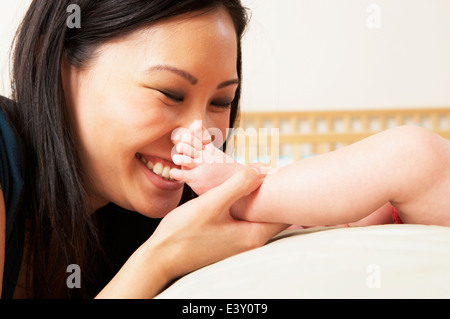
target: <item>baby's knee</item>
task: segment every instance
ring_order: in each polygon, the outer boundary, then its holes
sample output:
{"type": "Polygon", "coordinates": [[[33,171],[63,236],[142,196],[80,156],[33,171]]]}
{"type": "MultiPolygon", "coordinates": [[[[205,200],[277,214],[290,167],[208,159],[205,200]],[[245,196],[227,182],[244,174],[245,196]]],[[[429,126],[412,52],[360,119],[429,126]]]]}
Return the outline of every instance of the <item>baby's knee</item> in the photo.
{"type": "Polygon", "coordinates": [[[402,126],[394,130],[395,138],[398,146],[398,155],[402,160],[401,164],[408,168],[411,174],[417,174],[421,178],[423,182],[432,181],[444,173],[450,171],[450,142],[442,137],[426,129],[416,126],[402,126]]]}
{"type": "Polygon", "coordinates": [[[443,224],[448,225],[449,221],[449,217],[441,212],[448,212],[450,207],[447,199],[448,191],[450,184],[450,142],[442,137],[428,130],[418,127],[401,127],[394,130],[393,134],[393,138],[400,147],[397,156],[402,159],[399,163],[399,170],[401,173],[396,176],[398,179],[398,190],[394,201],[397,205],[402,218],[406,223],[437,224],[443,224]]]}
{"type": "Polygon", "coordinates": [[[397,129],[398,138],[405,149],[405,152],[414,159],[428,163],[429,162],[436,164],[441,164],[448,163],[450,148],[450,142],[442,137],[429,130],[416,126],[402,126],[397,129]]]}

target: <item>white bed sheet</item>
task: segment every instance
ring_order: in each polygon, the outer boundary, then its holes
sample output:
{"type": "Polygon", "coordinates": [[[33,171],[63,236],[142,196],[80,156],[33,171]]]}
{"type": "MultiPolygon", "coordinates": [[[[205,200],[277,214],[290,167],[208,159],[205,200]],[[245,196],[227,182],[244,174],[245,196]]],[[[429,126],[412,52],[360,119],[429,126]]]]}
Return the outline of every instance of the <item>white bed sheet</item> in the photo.
{"type": "Polygon", "coordinates": [[[450,298],[450,227],[414,225],[386,225],[356,228],[295,230],[284,232],[263,247],[237,255],[189,274],[177,281],[157,297],[161,299],[236,299],[323,298],[450,298]]]}

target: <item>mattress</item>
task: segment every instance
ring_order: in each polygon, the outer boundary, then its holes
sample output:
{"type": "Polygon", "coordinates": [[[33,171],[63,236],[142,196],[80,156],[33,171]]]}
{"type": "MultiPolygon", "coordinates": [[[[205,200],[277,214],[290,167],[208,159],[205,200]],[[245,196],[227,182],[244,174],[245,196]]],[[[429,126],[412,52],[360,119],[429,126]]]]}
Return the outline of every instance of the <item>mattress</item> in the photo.
{"type": "Polygon", "coordinates": [[[318,228],[286,231],[277,236],[265,246],[234,256],[191,273],[181,278],[155,298],[159,299],[255,299],[348,298],[369,299],[380,298],[450,298],[450,228],[437,226],[411,225],[384,225],[378,226],[347,228],[318,228]]]}

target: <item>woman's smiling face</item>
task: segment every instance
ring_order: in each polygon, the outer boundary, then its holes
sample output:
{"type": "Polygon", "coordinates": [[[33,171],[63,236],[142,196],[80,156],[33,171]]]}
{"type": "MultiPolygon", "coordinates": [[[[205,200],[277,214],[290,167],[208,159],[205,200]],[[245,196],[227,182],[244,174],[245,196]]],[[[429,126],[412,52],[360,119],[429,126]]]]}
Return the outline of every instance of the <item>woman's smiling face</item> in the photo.
{"type": "Polygon", "coordinates": [[[88,201],[92,211],[109,202],[154,218],[163,217],[178,205],[182,194],[183,184],[167,180],[151,172],[143,163],[142,158],[153,163],[171,168],[175,166],[171,160],[171,153],[174,145],[171,136],[175,129],[189,126],[195,120],[201,120],[205,127],[219,128],[224,133],[229,124],[231,103],[234,99],[239,81],[237,71],[237,47],[238,41],[232,19],[225,9],[217,9],[206,13],[185,15],[163,21],[125,37],[101,46],[93,59],[84,70],[80,70],[63,62],[62,76],[65,95],[83,166],[83,174],[88,194],[88,201]]]}

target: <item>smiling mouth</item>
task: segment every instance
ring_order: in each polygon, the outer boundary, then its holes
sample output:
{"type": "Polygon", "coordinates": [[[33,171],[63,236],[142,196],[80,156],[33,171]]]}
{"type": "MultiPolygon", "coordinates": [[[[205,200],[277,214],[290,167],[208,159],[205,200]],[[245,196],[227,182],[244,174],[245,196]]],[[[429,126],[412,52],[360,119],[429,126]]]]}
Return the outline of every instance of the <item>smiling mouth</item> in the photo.
{"type": "Polygon", "coordinates": [[[172,163],[169,163],[168,161],[161,159],[154,158],[150,159],[141,154],[137,153],[139,154],[136,154],[136,158],[138,159],[153,173],[168,181],[175,181],[171,178],[170,174],[170,170],[176,166],[172,163]]]}

